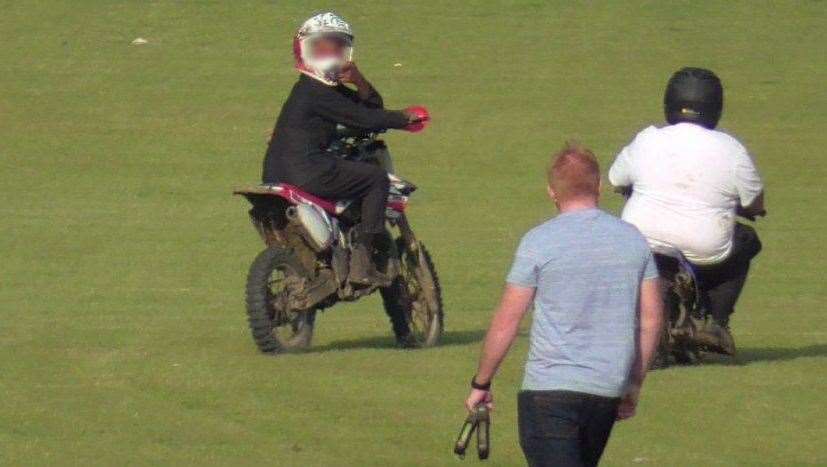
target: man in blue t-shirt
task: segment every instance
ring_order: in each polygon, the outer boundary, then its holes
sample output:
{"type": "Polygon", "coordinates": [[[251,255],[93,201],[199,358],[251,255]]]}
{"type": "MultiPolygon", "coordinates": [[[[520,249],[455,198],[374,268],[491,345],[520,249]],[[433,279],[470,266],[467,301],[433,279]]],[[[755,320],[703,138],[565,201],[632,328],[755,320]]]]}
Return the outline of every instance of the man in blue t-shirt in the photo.
{"type": "Polygon", "coordinates": [[[523,237],[515,257],[502,300],[486,337],[479,364],[466,405],[470,411],[482,403],[490,405],[493,400],[490,387],[493,376],[516,336],[521,318],[533,302],[535,311],[523,384],[518,398],[520,442],[530,466],[597,466],[615,420],[633,417],[642,383],[656,349],[662,323],[662,306],[657,271],[647,242],[635,227],[598,209],[600,182],[599,166],[592,151],[569,145],[556,155],[548,172],[550,196],[560,211],[558,216],[534,228],[523,237]]]}

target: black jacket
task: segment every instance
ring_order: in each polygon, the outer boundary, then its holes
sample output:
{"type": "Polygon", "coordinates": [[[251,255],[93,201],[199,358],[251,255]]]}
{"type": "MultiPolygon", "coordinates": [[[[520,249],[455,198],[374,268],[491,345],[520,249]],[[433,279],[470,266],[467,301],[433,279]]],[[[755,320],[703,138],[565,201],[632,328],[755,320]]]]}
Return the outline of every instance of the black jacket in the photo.
{"type": "Polygon", "coordinates": [[[324,151],[336,136],[336,123],[353,128],[376,130],[405,127],[409,121],[403,112],[384,110],[381,96],[375,92],[367,99],[361,101],[356,92],[343,85],[329,86],[302,74],[284,104],[276,123],[274,132],[265,157],[262,176],[263,183],[275,183],[282,182],[299,185],[335,170],[337,159],[324,151]]]}

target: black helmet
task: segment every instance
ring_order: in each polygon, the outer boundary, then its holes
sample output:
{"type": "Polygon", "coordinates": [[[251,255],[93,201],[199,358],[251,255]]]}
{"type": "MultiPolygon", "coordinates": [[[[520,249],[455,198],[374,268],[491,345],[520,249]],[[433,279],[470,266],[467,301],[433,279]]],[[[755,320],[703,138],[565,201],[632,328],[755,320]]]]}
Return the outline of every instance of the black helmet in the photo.
{"type": "Polygon", "coordinates": [[[715,128],[721,115],[723,106],[723,89],[720,79],[710,70],[700,68],[686,67],[673,74],[668,83],[664,97],[664,108],[667,122],[672,125],[681,122],[695,123],[711,129],[715,128]]]}

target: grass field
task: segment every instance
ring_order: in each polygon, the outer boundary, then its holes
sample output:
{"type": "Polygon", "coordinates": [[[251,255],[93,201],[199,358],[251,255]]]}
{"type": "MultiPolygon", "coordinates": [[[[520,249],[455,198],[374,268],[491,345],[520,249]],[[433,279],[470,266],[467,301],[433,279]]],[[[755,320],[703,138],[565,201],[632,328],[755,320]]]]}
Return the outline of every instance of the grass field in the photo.
{"type": "MultiPolygon", "coordinates": [[[[562,2],[527,1],[399,2],[137,2],[0,1],[0,250],[0,465],[130,465],[439,466],[464,465],[449,454],[482,335],[519,236],[553,212],[544,195],[543,170],[549,153],[573,137],[596,149],[604,166],[641,127],[661,121],[660,100],[668,74],[686,64],[716,69],[728,89],[723,125],[751,149],[767,183],[769,216],[757,226],[765,245],[734,319],[734,332],[741,351],[737,365],[716,364],[658,371],[647,382],[638,417],[617,427],[603,460],[607,466],[827,465],[823,444],[827,436],[827,330],[823,310],[827,265],[824,250],[827,125],[827,2],[562,2]],[[398,173],[420,185],[410,211],[416,230],[433,251],[444,286],[447,316],[444,346],[424,351],[396,351],[378,298],[335,308],[320,316],[314,349],[307,354],[266,357],[255,352],[244,319],[243,286],[247,267],[262,245],[248,223],[245,202],[230,195],[232,186],[258,180],[265,137],[292,82],[290,43],[294,28],[315,9],[333,7],[354,23],[357,33],[356,60],[392,106],[426,103],[434,115],[433,125],[422,135],[390,134],[398,173]],[[147,45],[129,46],[137,36],[147,38],[147,45]]],[[[527,345],[522,337],[496,383],[493,466],[523,465],[516,437],[515,397],[527,345]]],[[[617,213],[621,200],[606,192],[604,207],[617,213]]]]}

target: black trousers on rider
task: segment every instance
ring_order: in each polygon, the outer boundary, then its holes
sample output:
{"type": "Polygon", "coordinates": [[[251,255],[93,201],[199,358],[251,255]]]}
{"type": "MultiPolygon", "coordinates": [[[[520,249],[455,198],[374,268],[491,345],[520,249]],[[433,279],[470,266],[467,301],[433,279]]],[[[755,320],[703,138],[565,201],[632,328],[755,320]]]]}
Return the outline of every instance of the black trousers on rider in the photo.
{"type": "Polygon", "coordinates": [[[370,239],[385,230],[385,208],[390,185],[387,172],[381,168],[372,164],[342,160],[337,160],[335,169],[302,184],[300,188],[310,193],[323,198],[338,200],[349,199],[361,199],[361,220],[360,233],[370,239]]]}
{"type": "Polygon", "coordinates": [[[717,323],[723,326],[727,326],[736,303],[745,284],[751,261],[762,249],[762,245],[754,228],[744,224],[736,223],[734,231],[732,252],[728,258],[721,263],[713,265],[695,266],[695,272],[699,287],[702,292],[702,299],[704,307],[717,323]]]}

